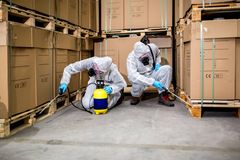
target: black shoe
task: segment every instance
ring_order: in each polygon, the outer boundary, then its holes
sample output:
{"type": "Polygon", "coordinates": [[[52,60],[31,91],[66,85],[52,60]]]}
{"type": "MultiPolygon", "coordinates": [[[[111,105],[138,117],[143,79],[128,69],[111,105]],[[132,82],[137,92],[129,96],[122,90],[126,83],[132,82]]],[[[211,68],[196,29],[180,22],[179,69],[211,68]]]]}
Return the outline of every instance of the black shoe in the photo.
{"type": "Polygon", "coordinates": [[[132,98],[130,102],[131,105],[137,105],[140,101],[140,97],[132,97],[132,98]]]}
{"type": "Polygon", "coordinates": [[[117,102],[116,105],[120,105],[124,99],[124,92],[123,88],[120,92],[121,96],[117,102]]]}
{"type": "Polygon", "coordinates": [[[161,92],[163,93],[159,94],[159,102],[158,100],[159,103],[169,107],[173,107],[174,106],[174,102],[173,104],[169,99],[168,94],[167,92],[161,92]]]}

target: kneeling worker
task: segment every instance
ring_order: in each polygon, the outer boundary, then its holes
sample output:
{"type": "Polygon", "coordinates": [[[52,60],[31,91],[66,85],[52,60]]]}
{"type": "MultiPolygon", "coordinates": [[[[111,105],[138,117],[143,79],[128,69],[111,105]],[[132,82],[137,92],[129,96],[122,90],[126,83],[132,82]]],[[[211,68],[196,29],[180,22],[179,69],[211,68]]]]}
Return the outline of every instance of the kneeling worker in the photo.
{"type": "Polygon", "coordinates": [[[144,43],[140,42],[136,42],[133,51],[128,55],[127,62],[128,78],[132,85],[131,95],[132,95],[131,105],[135,105],[139,103],[140,102],[140,98],[144,90],[147,86],[153,86],[158,89],[159,95],[159,103],[168,106],[174,106],[174,102],[173,104],[168,98],[168,94],[165,90],[164,92],[164,87],[168,88],[171,82],[172,74],[172,70],[171,66],[167,65],[161,66],[160,63],[161,59],[160,54],[160,52],[158,48],[155,44],[151,43],[146,45],[144,43]]]}
{"type": "MultiPolygon", "coordinates": [[[[67,87],[70,82],[71,75],[78,73],[85,70],[88,70],[89,75],[90,79],[89,78],[88,84],[95,83],[97,79],[98,80],[104,80],[105,85],[104,89],[108,95],[108,108],[110,108],[121,103],[123,99],[123,93],[122,91],[125,86],[126,88],[126,83],[122,76],[119,72],[116,65],[112,63],[112,59],[109,57],[93,57],[84,60],[78,61],[74,63],[70,64],[66,67],[65,67],[59,88],[59,94],[63,94],[67,89],[67,87]]],[[[83,103],[82,103],[85,108],[89,109],[94,106],[93,105],[93,93],[96,88],[96,85],[88,85],[86,89],[86,92],[82,100],[83,103]]]]}

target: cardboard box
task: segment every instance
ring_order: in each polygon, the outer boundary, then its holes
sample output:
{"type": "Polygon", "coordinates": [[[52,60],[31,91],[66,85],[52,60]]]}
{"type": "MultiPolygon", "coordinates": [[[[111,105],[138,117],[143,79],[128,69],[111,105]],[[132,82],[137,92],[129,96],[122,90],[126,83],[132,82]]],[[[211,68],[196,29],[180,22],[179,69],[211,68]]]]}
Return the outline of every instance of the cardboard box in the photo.
{"type": "Polygon", "coordinates": [[[101,57],[108,56],[112,58],[113,63],[117,65],[118,67],[119,65],[119,44],[121,43],[119,39],[120,38],[114,38],[110,39],[106,39],[102,42],[95,43],[94,50],[95,57],[96,56],[101,57]]]}
{"type": "Polygon", "coordinates": [[[8,1],[13,3],[14,4],[24,7],[30,9],[34,9],[34,2],[36,1],[32,0],[8,0],[8,1]]]}
{"type": "Polygon", "coordinates": [[[33,46],[32,39],[32,28],[28,26],[24,25],[16,24],[12,23],[14,24],[9,24],[9,28],[10,30],[8,38],[9,38],[9,45],[17,47],[31,47],[33,46]]]}
{"type": "Polygon", "coordinates": [[[236,65],[236,96],[235,98],[239,100],[240,100],[240,82],[239,84],[240,80],[240,62],[239,64],[240,60],[240,39],[238,39],[240,38],[236,39],[236,63],[235,61],[236,65]]]}
{"type": "MultiPolygon", "coordinates": [[[[231,100],[234,99],[234,94],[236,86],[232,81],[235,77],[235,58],[236,54],[235,47],[236,45],[235,38],[239,36],[239,20],[214,20],[210,21],[202,21],[204,42],[204,73],[204,98],[207,99],[231,100]],[[215,77],[214,80],[214,87],[212,87],[212,69],[213,65],[215,67],[214,72],[215,77]],[[215,58],[215,63],[211,57],[214,52],[215,58]],[[213,91],[214,95],[211,95],[213,91]],[[225,86],[224,88],[221,86],[225,86]]],[[[200,31],[201,25],[198,21],[194,23],[191,23],[185,27],[183,34],[183,38],[185,43],[184,48],[185,66],[184,89],[187,93],[193,99],[200,99],[201,88],[200,87],[201,82],[200,79],[200,44],[200,31]],[[198,56],[194,55],[197,54],[198,56]]]]}
{"type": "Polygon", "coordinates": [[[50,32],[52,31],[36,28],[32,28],[33,32],[33,47],[40,48],[53,48],[53,32],[50,32]]]}
{"type": "Polygon", "coordinates": [[[94,47],[93,40],[94,39],[88,38],[85,38],[81,39],[81,50],[88,51],[93,50],[93,45],[94,47]]]}
{"type": "Polygon", "coordinates": [[[123,4],[124,0],[102,0],[101,5],[101,29],[105,31],[120,30],[124,29],[123,28],[123,24],[124,20],[123,21],[124,13],[124,6],[123,4]]]}
{"type": "MultiPolygon", "coordinates": [[[[202,21],[203,30],[202,34],[203,34],[204,39],[211,38],[228,38],[239,37],[240,35],[240,20],[230,19],[228,20],[216,20],[202,21]]],[[[188,24],[190,25],[185,26],[183,34],[183,38],[184,42],[187,42],[191,40],[192,39],[200,39],[201,32],[200,31],[201,27],[201,23],[199,22],[196,22],[192,23],[188,24]]]]}
{"type": "Polygon", "coordinates": [[[133,49],[135,43],[139,41],[143,37],[139,36],[136,36],[138,37],[132,37],[120,38],[119,49],[119,64],[118,68],[120,72],[125,79],[128,84],[130,84],[127,77],[128,73],[127,72],[127,68],[126,64],[127,62],[127,58],[129,54],[133,49]]]}
{"type": "Polygon", "coordinates": [[[51,100],[52,98],[52,55],[51,50],[47,49],[25,48],[23,47],[19,48],[15,47],[11,48],[6,46],[1,46],[0,49],[1,53],[0,56],[2,64],[1,70],[0,83],[1,90],[0,91],[0,110],[1,108],[0,118],[7,118],[14,115],[21,113],[34,108],[38,106],[51,100]]]}
{"type": "Polygon", "coordinates": [[[170,49],[164,48],[166,49],[160,49],[161,63],[161,65],[170,65],[172,68],[172,48],[168,48],[170,49]]]}
{"type": "Polygon", "coordinates": [[[148,3],[148,27],[151,28],[166,28],[170,26],[172,26],[172,0],[149,0],[148,3]]]}
{"type": "MultiPolygon", "coordinates": [[[[228,19],[230,20],[215,20],[203,21],[204,38],[225,38],[240,37],[240,20],[232,19],[228,19]]],[[[195,30],[196,34],[196,38],[199,39],[200,39],[200,24],[196,22],[194,28],[196,28],[195,30]]]]}
{"type": "Polygon", "coordinates": [[[99,18],[95,16],[97,16],[96,9],[97,5],[96,7],[96,0],[90,0],[90,28],[92,31],[96,31],[97,29],[97,18],[99,18]]]}
{"type": "Polygon", "coordinates": [[[78,0],[78,25],[81,26],[82,26],[82,18],[81,20],[82,16],[81,17],[82,14],[82,5],[81,1],[83,0],[78,0]]]}
{"type": "Polygon", "coordinates": [[[79,25],[78,20],[79,20],[78,17],[78,7],[79,9],[78,4],[78,0],[68,0],[68,21],[72,23],[77,25],[78,23],[79,25]]]}
{"type": "Polygon", "coordinates": [[[0,61],[1,65],[0,70],[0,88],[0,119],[4,119],[8,118],[9,115],[8,114],[10,110],[9,109],[9,84],[9,73],[8,66],[10,65],[8,59],[9,54],[8,53],[8,47],[6,46],[0,46],[0,61]]]}
{"type": "Polygon", "coordinates": [[[68,21],[68,0],[56,0],[56,14],[57,18],[68,21]]]}
{"type": "Polygon", "coordinates": [[[101,20],[100,16],[101,16],[100,10],[101,12],[100,0],[96,0],[96,32],[99,33],[101,29],[101,25],[100,18],[101,20]]]}
{"type": "Polygon", "coordinates": [[[54,58],[55,61],[54,62],[54,90],[55,95],[59,94],[58,93],[58,87],[60,83],[63,73],[64,69],[68,64],[68,50],[62,49],[55,49],[54,58]]]}
{"type": "Polygon", "coordinates": [[[136,29],[147,28],[148,26],[148,0],[133,0],[135,1],[129,0],[124,0],[124,29],[136,29]]]}
{"type": "MultiPolygon", "coordinates": [[[[183,0],[183,10],[184,14],[186,13],[193,3],[194,4],[202,4],[203,0],[183,0]]],[[[205,5],[210,5],[214,3],[230,2],[231,2],[235,0],[204,0],[205,5]]]]}
{"type": "MultiPolygon", "coordinates": [[[[80,87],[83,88],[81,87],[86,87],[88,84],[89,76],[88,75],[88,71],[82,71],[80,74],[81,77],[80,80],[81,78],[80,83],[80,87]]],[[[81,56],[81,60],[83,60],[91,57],[91,53],[87,51],[81,51],[80,56],[81,54],[80,58],[81,56]]]]}
{"type": "Polygon", "coordinates": [[[42,13],[53,16],[55,16],[56,12],[55,11],[55,0],[35,0],[35,10],[42,13]]]}
{"type": "MultiPolygon", "coordinates": [[[[203,77],[204,84],[203,88],[204,92],[204,99],[229,100],[233,100],[235,95],[235,85],[233,81],[235,78],[235,38],[227,39],[216,39],[215,42],[212,40],[205,40],[204,43],[204,79],[203,77]],[[212,57],[213,53],[213,48],[215,45],[214,52],[214,61],[212,57]],[[214,79],[212,78],[214,72],[214,79]],[[214,93],[214,95],[211,94],[214,93]]],[[[191,42],[185,43],[184,47],[185,67],[184,87],[186,92],[190,97],[192,99],[201,99],[201,70],[200,65],[201,67],[200,56],[200,45],[199,47],[200,41],[198,40],[192,40],[191,42]]]]}
{"type": "Polygon", "coordinates": [[[81,25],[83,28],[90,29],[90,0],[81,0],[81,25]]]}
{"type": "Polygon", "coordinates": [[[34,50],[35,56],[35,60],[36,74],[35,72],[36,78],[36,85],[36,99],[35,106],[38,106],[45,103],[49,101],[53,98],[53,92],[52,88],[53,88],[52,82],[53,76],[53,63],[52,65],[53,59],[53,54],[52,49],[45,49],[35,48],[34,50]]]}
{"type": "MultiPolygon", "coordinates": [[[[68,85],[69,87],[69,91],[72,92],[73,92],[79,89],[80,79],[80,73],[76,74],[75,74],[71,76],[70,84],[68,85]]],[[[76,62],[80,60],[79,53],[78,51],[68,51],[68,64],[70,64],[76,62]]]]}
{"type": "Polygon", "coordinates": [[[149,38],[151,44],[152,43],[153,43],[157,45],[159,49],[160,48],[171,48],[172,46],[172,38],[170,37],[155,37],[157,38],[153,37],[155,38],[149,38]]]}
{"type": "Polygon", "coordinates": [[[35,87],[34,60],[34,49],[24,48],[12,48],[12,53],[10,58],[11,62],[11,64],[9,72],[10,76],[9,97],[9,116],[13,116],[14,115],[25,111],[31,109],[35,107],[35,87]]]}
{"type": "Polygon", "coordinates": [[[56,48],[61,49],[73,50],[77,51],[79,47],[78,48],[78,43],[77,38],[70,35],[68,35],[60,33],[55,32],[54,34],[55,36],[55,44],[56,42],[55,46],[56,48]]]}
{"type": "MultiPolygon", "coordinates": [[[[58,93],[58,87],[60,83],[61,79],[63,75],[64,68],[68,65],[75,62],[80,60],[79,51],[74,51],[62,49],[55,49],[55,53],[54,54],[55,58],[54,67],[54,80],[55,92],[56,96],[58,93]]],[[[70,93],[71,92],[75,91],[80,88],[79,87],[80,74],[74,74],[76,75],[72,75],[69,86],[70,93]]]]}

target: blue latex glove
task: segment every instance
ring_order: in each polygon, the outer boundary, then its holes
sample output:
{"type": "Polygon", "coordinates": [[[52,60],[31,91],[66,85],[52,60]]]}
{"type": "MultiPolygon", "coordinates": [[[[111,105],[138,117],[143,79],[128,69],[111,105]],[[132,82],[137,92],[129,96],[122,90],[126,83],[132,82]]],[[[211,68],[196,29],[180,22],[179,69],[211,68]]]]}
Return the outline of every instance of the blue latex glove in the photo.
{"type": "Polygon", "coordinates": [[[155,67],[154,71],[158,71],[160,68],[161,66],[158,62],[155,66],[155,67]]]}
{"type": "Polygon", "coordinates": [[[66,83],[62,83],[61,85],[60,83],[59,89],[59,93],[60,95],[66,92],[67,88],[67,84],[66,83]]]}
{"type": "Polygon", "coordinates": [[[164,85],[160,82],[156,81],[154,81],[153,86],[156,88],[161,90],[165,89],[164,85]]]}
{"type": "Polygon", "coordinates": [[[112,87],[108,86],[105,86],[104,89],[105,90],[107,94],[111,94],[112,92],[112,87]]]}

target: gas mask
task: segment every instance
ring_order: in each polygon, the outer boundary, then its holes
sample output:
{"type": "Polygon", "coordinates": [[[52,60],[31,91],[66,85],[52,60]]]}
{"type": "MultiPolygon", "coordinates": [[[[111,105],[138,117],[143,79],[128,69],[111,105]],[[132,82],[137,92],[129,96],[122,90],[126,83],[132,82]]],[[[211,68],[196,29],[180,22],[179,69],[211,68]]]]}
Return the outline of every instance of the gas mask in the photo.
{"type": "Polygon", "coordinates": [[[96,75],[96,74],[93,68],[90,68],[88,71],[89,78],[90,77],[92,77],[96,75]]]}
{"type": "Polygon", "coordinates": [[[146,57],[141,58],[140,60],[143,64],[145,66],[149,65],[149,57],[146,56],[146,57]]]}
{"type": "Polygon", "coordinates": [[[150,64],[150,59],[148,55],[149,54],[144,54],[143,56],[139,57],[139,61],[142,62],[143,65],[146,66],[150,64]]]}
{"type": "Polygon", "coordinates": [[[100,71],[100,70],[96,63],[93,63],[92,68],[91,67],[88,71],[89,78],[90,77],[96,76],[94,77],[98,80],[104,80],[104,74],[105,76],[104,72],[100,71]]]}
{"type": "MultiPolygon", "coordinates": [[[[150,54],[145,54],[139,58],[139,61],[142,62],[144,66],[146,66],[150,64],[150,59],[148,55],[150,54]]],[[[152,58],[153,67],[155,70],[155,66],[156,64],[155,60],[151,47],[148,45],[147,45],[149,48],[152,58]]]]}

